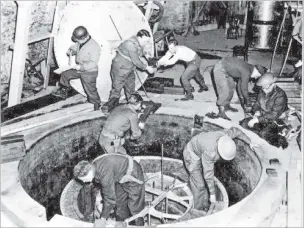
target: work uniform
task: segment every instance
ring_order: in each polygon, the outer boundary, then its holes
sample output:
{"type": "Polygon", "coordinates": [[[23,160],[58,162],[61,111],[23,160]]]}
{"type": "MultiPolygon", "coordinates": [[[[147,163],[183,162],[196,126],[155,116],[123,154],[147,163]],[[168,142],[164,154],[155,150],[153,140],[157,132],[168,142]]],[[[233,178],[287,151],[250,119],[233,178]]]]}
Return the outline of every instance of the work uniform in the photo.
{"type": "MultiPolygon", "coordinates": [[[[103,203],[101,218],[108,219],[112,210],[116,205],[116,221],[122,221],[138,213],[144,209],[145,203],[145,192],[143,171],[140,165],[129,155],[113,154],[106,154],[98,157],[92,162],[95,169],[95,175],[93,182],[97,187],[100,186],[103,203]]],[[[144,224],[143,218],[136,219],[136,225],[143,226],[144,224]]]]}
{"type": "Polygon", "coordinates": [[[147,67],[147,64],[141,61],[139,57],[143,56],[143,52],[142,48],[139,43],[136,36],[134,36],[129,39],[123,42],[118,48],[117,53],[115,57],[112,61],[111,70],[110,74],[112,79],[112,88],[110,92],[109,101],[115,98],[120,98],[122,88],[124,88],[127,101],[131,94],[135,92],[135,73],[134,71],[136,67],[144,71],[147,67]]]}
{"type": "Polygon", "coordinates": [[[286,93],[279,87],[276,84],[271,92],[267,94],[261,89],[257,97],[257,101],[255,103],[252,108],[252,113],[259,111],[261,112],[261,116],[257,117],[259,122],[259,123],[254,124],[253,128],[248,128],[248,124],[252,117],[247,118],[241,121],[241,126],[245,128],[253,131],[258,134],[262,138],[263,138],[271,144],[271,140],[267,140],[267,138],[271,139],[272,138],[278,138],[278,126],[274,122],[278,120],[283,113],[288,110],[288,99],[286,93]]]}
{"type": "Polygon", "coordinates": [[[66,87],[70,87],[69,80],[76,79],[80,78],[89,103],[95,104],[99,104],[101,103],[99,95],[97,91],[96,81],[98,74],[98,64],[101,53],[101,49],[100,46],[94,39],[90,38],[86,43],[82,44],[77,43],[70,48],[72,55],[76,55],[75,62],[80,65],[80,70],[71,69],[63,72],[60,79],[60,84],[66,87]]]}
{"type": "Polygon", "coordinates": [[[220,158],[217,148],[218,147],[217,143],[220,138],[226,134],[233,139],[238,138],[250,144],[250,140],[240,129],[233,127],[228,130],[222,131],[207,132],[203,132],[195,136],[189,141],[184,149],[183,154],[185,165],[190,174],[189,179],[189,183],[194,199],[194,208],[198,210],[203,210],[207,211],[210,205],[209,200],[209,194],[213,195],[215,194],[214,177],[214,165],[220,158]],[[205,180],[208,186],[209,192],[208,191],[205,182],[205,180]]]}
{"type": "Polygon", "coordinates": [[[160,66],[164,64],[169,65],[173,65],[179,60],[183,61],[187,63],[187,66],[185,70],[181,76],[181,82],[187,94],[191,94],[191,91],[192,87],[190,83],[190,79],[194,78],[200,86],[201,87],[206,87],[204,79],[200,72],[200,69],[201,59],[196,52],[189,48],[185,46],[176,46],[176,53],[174,54],[168,51],[167,52],[159,61],[160,66]]]}
{"type": "Polygon", "coordinates": [[[126,154],[126,151],[122,145],[114,152],[113,141],[121,139],[130,128],[132,133],[131,139],[139,139],[142,133],[138,125],[138,114],[132,105],[128,104],[124,104],[116,107],[112,111],[105,122],[103,128],[99,137],[99,141],[100,145],[104,148],[107,153],[121,153],[126,154]]]}
{"type": "Polygon", "coordinates": [[[218,61],[215,65],[213,69],[213,74],[214,80],[216,87],[217,96],[217,100],[216,104],[219,106],[225,106],[229,105],[233,97],[234,92],[235,84],[234,80],[237,80],[237,89],[239,97],[242,103],[244,101],[249,101],[248,86],[249,80],[251,76],[254,69],[254,65],[252,65],[238,58],[227,57],[218,61]]]}

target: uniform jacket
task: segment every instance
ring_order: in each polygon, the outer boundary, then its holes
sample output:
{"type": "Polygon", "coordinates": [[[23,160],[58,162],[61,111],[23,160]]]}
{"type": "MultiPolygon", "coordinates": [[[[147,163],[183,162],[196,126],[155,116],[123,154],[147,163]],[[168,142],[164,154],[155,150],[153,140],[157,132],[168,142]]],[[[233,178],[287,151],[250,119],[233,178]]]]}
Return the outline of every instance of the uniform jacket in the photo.
{"type": "Polygon", "coordinates": [[[270,93],[266,94],[262,89],[259,91],[256,103],[253,105],[252,112],[255,113],[256,111],[260,111],[261,115],[258,119],[260,123],[265,122],[266,122],[278,119],[282,114],[284,112],[288,109],[288,99],[286,94],[281,88],[276,85],[273,90],[270,93]]]}
{"type": "Polygon", "coordinates": [[[214,163],[219,160],[220,156],[217,149],[217,142],[219,138],[226,134],[233,139],[238,138],[249,144],[250,144],[251,140],[238,128],[233,127],[228,130],[222,131],[207,132],[203,132],[193,137],[190,141],[187,146],[189,146],[192,150],[201,160],[203,168],[204,178],[208,184],[209,190],[211,194],[215,192],[214,181],[214,163]]]}
{"type": "Polygon", "coordinates": [[[90,38],[87,42],[82,45],[78,43],[70,47],[70,51],[71,50],[73,55],[77,55],[76,56],[75,62],[80,65],[80,72],[94,72],[98,71],[98,64],[101,53],[101,48],[100,46],[94,39],[90,38]]]}
{"type": "Polygon", "coordinates": [[[143,50],[138,41],[136,36],[132,36],[132,37],[126,40],[121,44],[119,45],[118,50],[120,52],[129,59],[129,61],[119,54],[117,54],[114,60],[114,62],[118,62],[126,68],[134,69],[134,67],[136,67],[140,69],[145,70],[147,66],[139,57],[143,56],[143,50]]]}
{"type": "Polygon", "coordinates": [[[115,184],[117,184],[127,172],[128,166],[128,157],[119,155],[111,154],[112,155],[105,156],[101,158],[96,160],[93,164],[95,169],[95,176],[93,182],[95,184],[101,188],[101,192],[103,199],[103,207],[102,212],[100,216],[107,219],[109,216],[111,211],[114,207],[116,203],[115,184]]]}
{"type": "Polygon", "coordinates": [[[132,106],[128,104],[123,104],[125,105],[120,105],[113,109],[106,121],[103,127],[107,130],[106,131],[112,134],[117,136],[122,137],[124,136],[125,132],[131,129],[132,133],[131,139],[138,139],[141,135],[142,133],[138,125],[138,115],[136,111],[132,106]]]}
{"type": "Polygon", "coordinates": [[[231,77],[238,80],[237,85],[237,89],[240,96],[244,97],[247,101],[249,100],[248,87],[249,80],[251,76],[254,69],[254,66],[238,58],[230,57],[226,57],[221,60],[227,74],[231,77]]]}

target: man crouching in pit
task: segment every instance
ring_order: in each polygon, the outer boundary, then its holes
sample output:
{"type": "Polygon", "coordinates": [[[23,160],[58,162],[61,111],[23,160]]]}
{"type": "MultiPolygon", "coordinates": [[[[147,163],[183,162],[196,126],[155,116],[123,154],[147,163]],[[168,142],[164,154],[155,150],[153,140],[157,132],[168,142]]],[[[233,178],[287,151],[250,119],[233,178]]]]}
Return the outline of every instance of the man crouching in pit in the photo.
{"type": "Polygon", "coordinates": [[[139,122],[138,116],[138,112],[141,108],[142,103],[143,99],[139,94],[135,93],[130,96],[127,104],[120,105],[113,109],[106,120],[102,130],[99,137],[99,143],[106,153],[117,153],[126,154],[126,151],[123,145],[125,141],[125,135],[130,129],[132,133],[130,139],[135,140],[140,138],[142,134],[142,128],[143,130],[145,125],[143,122],[139,122]]]}
{"type": "MultiPolygon", "coordinates": [[[[92,182],[101,192],[103,205],[100,217],[95,220],[94,227],[106,227],[106,221],[110,216],[111,211],[116,207],[116,226],[127,226],[124,222],[127,218],[137,214],[143,210],[145,205],[145,188],[143,171],[141,167],[131,156],[119,154],[105,154],[98,157],[91,163],[84,161],[79,162],[73,169],[74,178],[86,183],[92,182]]],[[[140,226],[144,226],[144,221],[142,217],[135,219],[135,225],[140,226]]]]}

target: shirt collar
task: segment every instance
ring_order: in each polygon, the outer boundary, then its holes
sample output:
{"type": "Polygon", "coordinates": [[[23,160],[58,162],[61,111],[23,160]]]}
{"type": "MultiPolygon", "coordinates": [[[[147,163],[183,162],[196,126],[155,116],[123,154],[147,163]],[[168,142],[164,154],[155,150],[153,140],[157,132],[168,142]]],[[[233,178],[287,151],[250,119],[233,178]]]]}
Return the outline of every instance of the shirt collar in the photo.
{"type": "Polygon", "coordinates": [[[87,43],[89,43],[87,42],[91,40],[91,36],[89,36],[88,40],[84,43],[82,45],[81,43],[79,47],[81,48],[87,43]]]}

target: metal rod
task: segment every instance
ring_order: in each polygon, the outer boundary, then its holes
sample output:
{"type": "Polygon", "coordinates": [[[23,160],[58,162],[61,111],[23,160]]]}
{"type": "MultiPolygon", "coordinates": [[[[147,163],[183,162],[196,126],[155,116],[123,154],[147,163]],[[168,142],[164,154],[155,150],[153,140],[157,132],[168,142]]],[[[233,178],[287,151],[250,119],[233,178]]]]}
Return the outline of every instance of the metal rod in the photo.
{"type": "Polygon", "coordinates": [[[151,226],[151,217],[150,213],[151,203],[149,202],[148,208],[149,206],[148,215],[148,226],[151,226]]]}
{"type": "MultiPolygon", "coordinates": [[[[292,35],[288,46],[288,47],[286,55],[284,59],[284,61],[279,74],[279,78],[281,76],[284,69],[285,65],[287,61],[287,60],[290,50],[293,39],[292,35]]],[[[299,14],[299,12],[297,9],[296,16],[297,18],[299,14]]],[[[299,8],[299,5],[298,6],[299,8]]]]}
{"type": "MultiPolygon", "coordinates": [[[[153,190],[155,187],[155,181],[153,181],[152,186],[153,190]]],[[[154,194],[152,194],[152,201],[154,201],[154,194]]]]}
{"type": "Polygon", "coordinates": [[[288,225],[288,171],[286,171],[286,228],[288,225]]]}
{"type": "Polygon", "coordinates": [[[109,16],[110,18],[116,30],[116,31],[120,38],[121,41],[122,39],[122,37],[119,32],[116,26],[116,25],[113,20],[110,14],[109,16]]]}
{"type": "Polygon", "coordinates": [[[161,144],[161,189],[163,192],[163,144],[161,144]]]}
{"type": "Polygon", "coordinates": [[[279,34],[278,34],[274,50],[273,52],[271,61],[270,66],[270,70],[271,72],[273,61],[274,61],[274,57],[276,52],[277,46],[280,39],[281,31],[282,33],[283,26],[285,22],[286,17],[288,10],[285,10],[285,11],[282,22],[280,27],[279,34]]]}

